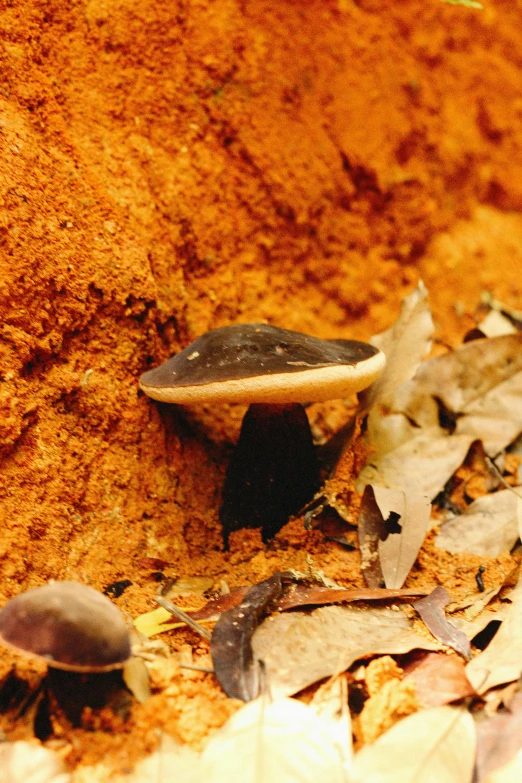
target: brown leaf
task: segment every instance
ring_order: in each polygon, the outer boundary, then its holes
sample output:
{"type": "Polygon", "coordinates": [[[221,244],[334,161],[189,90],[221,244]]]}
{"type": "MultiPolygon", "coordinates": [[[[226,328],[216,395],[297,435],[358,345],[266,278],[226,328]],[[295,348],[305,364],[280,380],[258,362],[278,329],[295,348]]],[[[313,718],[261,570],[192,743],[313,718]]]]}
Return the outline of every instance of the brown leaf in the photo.
{"type": "Polygon", "coordinates": [[[205,606],[198,610],[190,612],[186,612],[195,620],[198,621],[211,618],[237,606],[241,603],[251,587],[245,586],[237,588],[226,594],[210,600],[205,606]]]}
{"type": "Polygon", "coordinates": [[[314,606],[361,601],[367,602],[393,600],[400,598],[409,598],[424,595],[425,591],[405,589],[361,588],[348,589],[338,588],[331,588],[301,584],[296,584],[290,586],[275,604],[274,609],[284,611],[303,606],[314,606]]]}
{"type": "Polygon", "coordinates": [[[522,578],[514,590],[510,593],[509,597],[512,602],[498,631],[484,651],[468,663],[466,669],[467,676],[477,692],[482,695],[491,688],[517,680],[522,672],[522,578]]]}
{"type": "Polygon", "coordinates": [[[477,753],[474,783],[479,783],[490,775],[491,773],[509,763],[522,747],[522,691],[518,691],[510,704],[509,709],[483,721],[477,723],[477,753]]]}
{"type": "Polygon", "coordinates": [[[287,575],[281,573],[277,573],[268,579],[252,587],[238,606],[222,613],[215,627],[212,635],[210,648],[215,674],[227,696],[248,701],[257,698],[259,685],[257,667],[255,666],[251,644],[253,634],[267,608],[268,604],[279,596],[283,590],[283,582],[287,575]]]}
{"type": "Polygon", "coordinates": [[[256,631],[252,641],[255,658],[265,662],[267,680],[271,692],[276,697],[292,694],[326,677],[345,671],[357,660],[377,654],[402,654],[416,648],[431,650],[441,649],[437,643],[420,636],[413,630],[412,623],[402,611],[389,608],[359,608],[348,606],[333,606],[320,608],[308,614],[300,612],[284,613],[270,616],[256,631]]]}
{"type": "Polygon", "coordinates": [[[471,783],[476,743],[474,723],[469,711],[447,706],[442,706],[418,712],[402,720],[376,740],[375,744],[366,746],[356,755],[350,778],[350,783],[432,783],[440,781],[444,783],[471,783]]]}
{"type": "Polygon", "coordinates": [[[424,497],[414,494],[407,494],[401,491],[369,486],[364,491],[359,519],[359,539],[362,556],[362,570],[368,585],[377,588],[381,583],[381,573],[386,587],[396,589],[401,587],[414,563],[427,531],[431,509],[429,501],[424,497]]]}
{"type": "Polygon", "coordinates": [[[463,514],[452,517],[443,524],[435,540],[436,546],[452,553],[465,552],[493,558],[512,548],[519,537],[519,527],[522,523],[522,497],[518,497],[512,490],[506,489],[483,496],[474,501],[463,514]]]}
{"type": "Polygon", "coordinates": [[[441,706],[474,695],[475,691],[465,675],[465,665],[460,657],[443,653],[426,653],[421,660],[410,666],[405,667],[406,679],[411,679],[415,682],[416,692],[420,703],[426,707],[441,706]]]}
{"type": "Polygon", "coordinates": [[[440,585],[434,589],[430,595],[415,602],[413,605],[434,637],[468,659],[470,658],[470,643],[466,635],[446,619],[443,609],[451,600],[449,593],[440,585]]]}

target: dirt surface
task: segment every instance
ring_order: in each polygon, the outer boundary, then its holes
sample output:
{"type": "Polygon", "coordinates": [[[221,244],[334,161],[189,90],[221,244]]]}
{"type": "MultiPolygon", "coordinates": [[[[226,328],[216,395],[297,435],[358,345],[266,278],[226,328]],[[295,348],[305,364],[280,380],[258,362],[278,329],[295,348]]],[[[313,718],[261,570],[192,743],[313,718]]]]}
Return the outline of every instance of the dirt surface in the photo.
{"type": "MultiPolygon", "coordinates": [[[[197,2],[96,0],[16,0],[1,7],[0,92],[0,601],[51,579],[75,579],[102,589],[120,579],[133,583],[115,602],[130,618],[153,608],[157,584],[148,558],[162,558],[166,577],[206,576],[218,587],[253,583],[287,567],[306,569],[308,560],[342,585],[362,585],[358,553],[344,551],[293,519],[267,548],[255,530],[233,534],[230,552],[223,552],[218,512],[224,473],[244,410],[237,406],[188,410],[154,403],[138,391],[137,378],[209,328],[236,322],[263,321],[321,336],[363,339],[393,323],[402,298],[422,276],[429,290],[440,340],[455,346],[472,325],[481,293],[487,290],[513,307],[522,308],[522,96],[522,12],[519,4],[488,0],[481,11],[430,0],[405,0],[385,8],[371,0],[201,0],[197,2]]],[[[196,746],[235,709],[210,675],[172,673],[169,686],[158,683],[155,696],[119,725],[115,717],[94,715],[89,735],[78,728],[64,740],[71,766],[110,759],[122,771],[154,745],[157,725],[196,746]]],[[[428,541],[406,586],[443,584],[454,596],[472,585],[479,558],[443,554],[428,541]]],[[[323,435],[343,422],[343,406],[327,404],[310,408],[310,418],[323,435]]],[[[203,655],[208,648],[190,631],[175,631],[163,637],[176,651],[188,644],[203,655]]],[[[487,567],[492,585],[513,566],[507,554],[487,567]]],[[[27,728],[9,722],[8,736],[27,735],[27,728]]],[[[200,606],[204,598],[189,594],[180,604],[200,606]]],[[[13,659],[5,653],[1,671],[8,671],[13,659]]]]}

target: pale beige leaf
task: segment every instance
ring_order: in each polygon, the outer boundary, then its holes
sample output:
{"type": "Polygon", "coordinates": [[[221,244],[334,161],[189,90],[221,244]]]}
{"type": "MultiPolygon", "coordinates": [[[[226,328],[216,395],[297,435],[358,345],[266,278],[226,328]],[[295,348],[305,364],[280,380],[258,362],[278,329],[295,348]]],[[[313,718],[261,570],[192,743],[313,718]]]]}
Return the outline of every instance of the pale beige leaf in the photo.
{"type": "Polygon", "coordinates": [[[201,773],[200,755],[187,746],[180,743],[166,733],[162,733],[158,747],[153,753],[138,763],[130,776],[126,776],[125,780],[129,783],[183,783],[200,783],[205,780],[201,773]]]}
{"type": "Polygon", "coordinates": [[[404,298],[398,319],[390,329],[371,338],[370,342],[385,353],[387,361],[386,366],[379,378],[365,394],[363,404],[366,409],[378,403],[386,403],[398,387],[412,377],[422,359],[429,353],[434,327],[427,296],[427,291],[422,281],[419,281],[416,289],[408,296],[404,298]]]}
{"type": "Polygon", "coordinates": [[[347,769],[353,759],[353,742],[350,710],[348,704],[348,683],[345,675],[339,675],[328,680],[317,688],[309,707],[314,710],[323,722],[331,739],[338,747],[344,764],[347,769]]]}
{"type": "Polygon", "coordinates": [[[385,540],[379,540],[378,549],[381,566],[386,588],[397,589],[402,587],[415,561],[428,530],[431,510],[431,504],[427,497],[412,492],[407,494],[401,491],[391,490],[381,487],[374,487],[375,498],[382,514],[383,520],[387,519],[391,512],[397,512],[400,518],[398,524],[401,528],[400,533],[390,533],[385,540]]]}
{"type": "Polygon", "coordinates": [[[480,331],[488,338],[495,337],[507,334],[514,334],[517,330],[511,321],[499,311],[495,310],[491,310],[485,318],[481,322],[479,326],[480,331]]]}
{"type": "Polygon", "coordinates": [[[144,703],[151,695],[151,691],[149,679],[149,673],[146,665],[143,659],[133,655],[124,666],[123,671],[123,678],[127,687],[139,703],[144,703]]]}
{"type": "Polygon", "coordinates": [[[519,372],[497,386],[486,395],[466,406],[461,417],[457,421],[456,434],[468,434],[477,439],[482,440],[486,453],[493,457],[513,442],[522,430],[522,372],[519,372]]]}
{"type": "Polygon", "coordinates": [[[37,742],[33,743],[22,741],[0,743],[0,783],[69,783],[70,776],[62,759],[53,751],[43,747],[37,742]]]}
{"type": "Polygon", "coordinates": [[[437,547],[452,553],[466,552],[494,558],[511,549],[519,537],[519,529],[522,524],[522,497],[518,497],[512,490],[505,489],[482,497],[474,501],[463,514],[455,516],[445,522],[435,540],[437,547]]]}
{"type": "Polygon", "coordinates": [[[522,750],[520,750],[510,762],[501,768],[492,773],[484,780],[480,783],[519,783],[522,779],[522,750]]]}
{"type": "Polygon", "coordinates": [[[439,429],[422,430],[413,438],[396,449],[378,458],[372,457],[361,472],[357,481],[357,488],[361,493],[367,483],[401,490],[408,494],[423,495],[432,499],[441,491],[445,484],[464,460],[473,440],[471,436],[463,435],[455,436],[441,435],[439,429]]]}
{"type": "Polygon", "coordinates": [[[472,778],[476,744],[475,728],[473,719],[467,710],[445,706],[421,711],[403,719],[371,745],[364,747],[356,756],[349,779],[350,783],[470,783],[472,778]]]}
{"type": "Polygon", "coordinates": [[[506,612],[505,617],[496,634],[485,650],[470,662],[466,668],[466,675],[478,693],[483,694],[490,688],[517,680],[522,672],[522,579],[508,597],[513,602],[506,612]]]}
{"type": "MultiPolygon", "coordinates": [[[[329,735],[329,723],[322,721],[310,707],[296,700],[283,699],[272,702],[265,698],[259,698],[247,704],[232,716],[222,729],[213,736],[202,753],[200,779],[206,783],[344,783],[346,778],[341,753],[329,735]]],[[[176,774],[171,780],[180,780],[176,774]]]]}
{"type": "Polygon", "coordinates": [[[430,639],[421,636],[413,630],[412,623],[403,612],[389,608],[361,608],[341,606],[321,607],[309,614],[298,612],[270,616],[255,632],[252,644],[255,658],[265,662],[267,681],[273,694],[278,697],[290,695],[322,679],[344,671],[357,660],[375,654],[402,654],[416,648],[431,650],[441,649],[441,645],[430,639]]]}

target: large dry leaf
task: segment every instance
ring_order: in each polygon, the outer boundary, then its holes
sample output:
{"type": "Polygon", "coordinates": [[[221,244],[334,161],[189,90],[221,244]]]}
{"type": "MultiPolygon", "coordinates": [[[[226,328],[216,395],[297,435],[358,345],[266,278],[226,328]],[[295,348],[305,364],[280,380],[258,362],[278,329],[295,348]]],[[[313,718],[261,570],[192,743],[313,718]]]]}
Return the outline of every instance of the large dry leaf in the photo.
{"type": "Polygon", "coordinates": [[[274,610],[283,611],[305,606],[319,606],[337,603],[350,603],[361,602],[390,601],[403,598],[408,599],[426,594],[425,590],[403,589],[366,588],[330,588],[322,586],[299,584],[290,586],[274,604],[274,610]]]}
{"type": "Polygon", "coordinates": [[[348,704],[348,684],[346,675],[341,675],[330,679],[318,687],[311,700],[310,706],[320,718],[328,732],[329,736],[336,744],[340,752],[345,768],[349,766],[353,759],[353,742],[351,716],[348,704]]]}
{"type": "Polygon", "coordinates": [[[466,552],[493,558],[512,548],[519,537],[519,527],[522,523],[522,497],[517,496],[513,490],[505,489],[482,497],[474,501],[463,514],[452,517],[445,522],[435,540],[436,546],[452,553],[466,552]]]}
{"type": "Polygon", "coordinates": [[[379,587],[381,583],[381,573],[386,587],[390,589],[401,589],[415,561],[428,529],[431,510],[429,499],[421,495],[380,487],[367,486],[364,492],[359,517],[359,542],[362,555],[362,570],[369,587],[379,587]]]}
{"type": "Polygon", "coordinates": [[[425,657],[409,666],[405,666],[406,679],[414,680],[418,701],[425,707],[441,706],[476,694],[465,674],[465,665],[462,659],[455,655],[449,655],[445,653],[426,653],[425,657]]]}
{"type": "Polygon", "coordinates": [[[322,679],[344,671],[356,661],[374,654],[402,654],[416,648],[431,650],[440,649],[440,645],[417,634],[412,627],[412,623],[401,611],[388,608],[361,608],[334,606],[320,608],[309,614],[298,612],[271,616],[255,632],[252,642],[255,658],[264,661],[267,679],[271,692],[277,697],[290,695],[322,679]]]}
{"type": "MultiPolygon", "coordinates": [[[[138,763],[131,775],[126,775],[124,780],[130,783],[173,783],[201,783],[204,779],[201,774],[200,755],[186,745],[183,745],[167,734],[163,733],[160,738],[160,742],[157,749],[150,755],[138,763]]],[[[111,776],[111,783],[120,783],[120,779],[111,776]]],[[[94,774],[88,783],[93,782],[98,779],[94,774]]]]}
{"type": "Polygon", "coordinates": [[[246,705],[232,716],[222,729],[213,736],[203,752],[201,760],[201,782],[214,783],[345,783],[346,778],[342,754],[330,735],[330,724],[318,717],[314,710],[297,700],[285,699],[270,702],[263,697],[246,705]]]}
{"type": "Polygon", "coordinates": [[[442,706],[416,713],[400,721],[371,745],[365,747],[357,754],[349,779],[350,783],[470,783],[472,777],[476,743],[474,721],[467,710],[446,706],[442,706]]]}
{"type": "Polygon", "coordinates": [[[522,751],[521,749],[509,763],[489,775],[484,781],[484,783],[519,783],[522,779],[522,751]]]}
{"type": "Polygon", "coordinates": [[[422,281],[419,281],[416,289],[408,296],[404,298],[398,319],[390,329],[371,338],[370,342],[384,352],[387,360],[386,367],[379,378],[362,397],[363,407],[367,409],[377,403],[386,404],[397,388],[413,376],[422,359],[429,353],[434,327],[427,297],[427,291],[422,281]]]}
{"type": "Polygon", "coordinates": [[[464,632],[460,630],[446,618],[443,609],[451,600],[448,592],[440,585],[433,590],[431,594],[417,601],[413,605],[427,627],[435,638],[469,659],[470,655],[470,643],[464,632]]]}
{"type": "Polygon", "coordinates": [[[0,743],[0,783],[69,783],[70,775],[66,770],[66,766],[62,759],[53,751],[43,747],[39,744],[22,741],[0,743]]]}
{"type": "Polygon", "coordinates": [[[521,579],[509,597],[512,602],[499,629],[487,648],[467,665],[466,674],[478,694],[483,694],[490,688],[517,680],[522,672],[522,581],[521,579]]]}
{"type": "Polygon", "coordinates": [[[415,430],[417,434],[394,450],[380,456],[373,456],[361,472],[357,481],[357,490],[362,492],[366,484],[378,485],[402,490],[408,494],[424,495],[432,500],[438,494],[455,471],[463,463],[473,439],[470,435],[444,435],[437,427],[427,430],[415,430]]]}

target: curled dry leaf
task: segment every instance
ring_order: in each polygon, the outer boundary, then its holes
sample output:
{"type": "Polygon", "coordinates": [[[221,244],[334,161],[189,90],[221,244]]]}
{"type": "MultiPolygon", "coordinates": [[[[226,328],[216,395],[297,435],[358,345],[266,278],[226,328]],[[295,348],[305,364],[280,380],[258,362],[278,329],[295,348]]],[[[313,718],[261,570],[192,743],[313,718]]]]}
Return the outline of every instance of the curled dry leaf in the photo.
{"type": "Polygon", "coordinates": [[[441,706],[474,695],[475,691],[468,680],[465,673],[465,665],[461,658],[455,655],[449,655],[445,653],[426,653],[422,659],[414,664],[405,668],[406,674],[405,680],[414,680],[418,701],[425,707],[441,706]]]}
{"type": "Polygon", "coordinates": [[[416,648],[431,650],[440,649],[440,645],[434,641],[422,637],[413,630],[412,623],[402,611],[389,608],[360,608],[340,606],[321,607],[307,615],[301,612],[285,613],[269,617],[255,632],[252,642],[255,658],[265,662],[267,682],[271,693],[278,697],[293,694],[322,679],[345,671],[357,660],[377,654],[402,654],[416,648]]]}
{"type": "Polygon", "coordinates": [[[457,628],[450,622],[446,618],[443,609],[451,600],[449,593],[439,585],[434,589],[430,595],[417,601],[413,605],[414,607],[433,636],[444,644],[450,647],[468,659],[470,658],[470,643],[465,633],[457,628]]]}
{"type": "Polygon", "coordinates": [[[522,524],[522,497],[508,488],[482,497],[474,501],[463,514],[452,517],[445,522],[435,540],[436,546],[452,553],[465,552],[493,558],[512,548],[519,537],[522,524]]]}
{"type": "Polygon", "coordinates": [[[509,596],[512,603],[508,609],[498,631],[484,651],[468,663],[466,670],[466,675],[478,693],[482,695],[491,688],[517,680],[522,672],[522,579],[509,596]]]}
{"type": "Polygon", "coordinates": [[[447,783],[471,783],[476,745],[474,720],[466,710],[447,706],[443,706],[418,712],[400,721],[371,745],[364,747],[356,756],[349,778],[350,783],[428,783],[443,781],[447,783]]]}
{"type": "Polygon", "coordinates": [[[43,747],[39,744],[22,741],[0,743],[0,781],[7,783],[69,783],[71,778],[62,759],[53,751],[43,747]]]}
{"type": "Polygon", "coordinates": [[[301,584],[296,584],[289,587],[275,603],[274,608],[279,611],[284,611],[302,606],[315,606],[339,603],[350,603],[360,601],[366,602],[395,600],[401,598],[405,599],[425,595],[425,591],[405,589],[359,588],[331,588],[301,584]]]}
{"type": "Polygon", "coordinates": [[[428,529],[431,507],[429,500],[425,497],[411,493],[379,487],[367,486],[364,491],[359,518],[359,540],[362,557],[361,567],[367,583],[370,587],[379,587],[383,580],[386,587],[392,589],[401,588],[415,561],[428,529]]]}
{"type": "Polygon", "coordinates": [[[296,700],[283,699],[270,702],[265,698],[259,698],[246,705],[232,716],[222,729],[214,735],[203,752],[200,779],[206,783],[298,783],[346,783],[345,771],[341,751],[330,735],[330,722],[322,720],[311,708],[296,700]]]}

